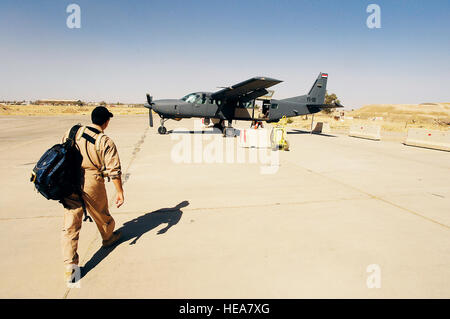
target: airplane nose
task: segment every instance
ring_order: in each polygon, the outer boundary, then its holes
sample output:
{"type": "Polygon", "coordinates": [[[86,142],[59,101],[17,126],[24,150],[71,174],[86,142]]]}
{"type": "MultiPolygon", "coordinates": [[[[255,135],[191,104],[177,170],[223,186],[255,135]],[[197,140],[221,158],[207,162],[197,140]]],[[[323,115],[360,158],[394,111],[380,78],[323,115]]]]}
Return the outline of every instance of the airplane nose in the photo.
{"type": "Polygon", "coordinates": [[[156,111],[163,112],[167,112],[169,104],[166,101],[162,100],[157,100],[155,101],[154,102],[153,109],[156,111]]]}
{"type": "Polygon", "coordinates": [[[155,111],[166,112],[170,109],[171,102],[164,100],[157,100],[152,103],[154,103],[153,108],[155,111]]]}
{"type": "Polygon", "coordinates": [[[170,113],[176,103],[175,104],[176,100],[157,100],[152,103],[154,103],[153,108],[155,111],[157,110],[161,112],[168,112],[170,113]]]}

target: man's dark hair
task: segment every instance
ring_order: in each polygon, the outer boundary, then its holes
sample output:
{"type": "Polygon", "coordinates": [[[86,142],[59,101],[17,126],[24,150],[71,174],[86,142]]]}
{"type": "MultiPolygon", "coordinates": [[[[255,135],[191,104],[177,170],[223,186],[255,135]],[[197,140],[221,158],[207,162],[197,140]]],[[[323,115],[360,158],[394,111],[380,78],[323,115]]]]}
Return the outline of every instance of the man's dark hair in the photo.
{"type": "Polygon", "coordinates": [[[103,106],[98,106],[100,107],[97,107],[92,111],[91,116],[92,123],[100,126],[107,122],[113,115],[111,112],[109,112],[107,108],[103,106]]]}

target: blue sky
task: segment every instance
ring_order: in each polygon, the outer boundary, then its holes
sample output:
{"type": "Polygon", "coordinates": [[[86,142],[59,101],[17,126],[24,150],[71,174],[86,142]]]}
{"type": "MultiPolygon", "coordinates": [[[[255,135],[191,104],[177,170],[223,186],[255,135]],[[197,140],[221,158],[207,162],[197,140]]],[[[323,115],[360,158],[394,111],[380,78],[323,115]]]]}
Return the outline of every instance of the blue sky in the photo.
{"type": "Polygon", "coordinates": [[[345,105],[356,108],[370,103],[401,103],[450,102],[448,74],[450,70],[450,1],[417,1],[413,0],[371,1],[344,0],[340,1],[214,1],[92,1],[41,1],[1,0],[0,5],[0,99],[29,99],[50,98],[117,101],[143,103],[147,91],[156,98],[177,98],[194,91],[216,91],[218,86],[231,85],[257,75],[269,76],[285,81],[275,86],[275,98],[283,98],[306,93],[319,72],[329,72],[328,91],[336,93],[345,105]],[[369,29],[366,25],[367,7],[372,2],[381,7],[381,29],[369,29]],[[71,3],[77,3],[81,8],[81,29],[68,29],[66,7],[71,3]]]}

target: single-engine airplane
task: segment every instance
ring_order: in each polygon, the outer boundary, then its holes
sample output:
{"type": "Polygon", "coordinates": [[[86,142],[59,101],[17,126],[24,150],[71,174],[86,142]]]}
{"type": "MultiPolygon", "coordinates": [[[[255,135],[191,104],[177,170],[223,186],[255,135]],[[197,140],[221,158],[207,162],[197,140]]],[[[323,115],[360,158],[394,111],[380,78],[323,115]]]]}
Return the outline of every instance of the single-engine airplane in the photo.
{"type": "Polygon", "coordinates": [[[204,118],[204,124],[208,125],[211,120],[215,127],[220,129],[225,136],[232,136],[228,132],[232,131],[234,137],[234,131],[231,125],[233,120],[256,121],[277,122],[284,116],[291,117],[316,113],[326,108],[344,107],[338,103],[334,104],[325,104],[325,98],[328,73],[320,73],[308,94],[279,100],[273,99],[263,101],[262,109],[255,105],[255,100],[269,93],[266,89],[283,81],[265,77],[255,77],[215,92],[197,92],[189,94],[180,99],[163,99],[153,101],[151,96],[147,93],[147,101],[145,105],[149,110],[149,118],[150,126],[153,127],[153,121],[152,110],[156,112],[161,118],[158,130],[159,134],[166,134],[167,130],[163,124],[169,119],[180,120],[184,118],[204,118]],[[225,121],[229,123],[225,128],[225,121]]]}

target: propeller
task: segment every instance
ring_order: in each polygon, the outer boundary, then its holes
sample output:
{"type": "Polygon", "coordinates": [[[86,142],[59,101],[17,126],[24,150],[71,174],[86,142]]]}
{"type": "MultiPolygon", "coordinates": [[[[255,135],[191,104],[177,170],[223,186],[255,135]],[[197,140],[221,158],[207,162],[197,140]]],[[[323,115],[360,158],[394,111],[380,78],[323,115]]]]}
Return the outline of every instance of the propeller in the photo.
{"type": "Polygon", "coordinates": [[[149,121],[150,127],[154,127],[153,126],[152,106],[155,104],[152,102],[152,96],[151,96],[148,94],[146,94],[148,106],[146,104],[146,106],[149,110],[149,121]]]}

